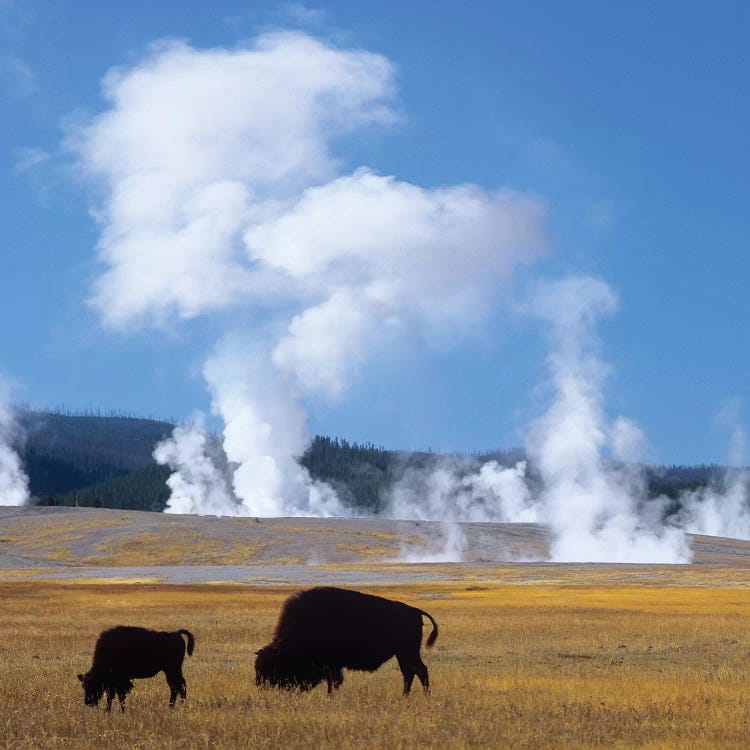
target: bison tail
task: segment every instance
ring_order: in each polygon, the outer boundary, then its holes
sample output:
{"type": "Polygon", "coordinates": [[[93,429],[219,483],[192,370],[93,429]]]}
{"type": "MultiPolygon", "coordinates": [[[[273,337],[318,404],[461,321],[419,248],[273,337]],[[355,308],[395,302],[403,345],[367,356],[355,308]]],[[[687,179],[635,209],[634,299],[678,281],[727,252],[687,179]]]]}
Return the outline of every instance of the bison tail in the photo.
{"type": "Polygon", "coordinates": [[[426,611],[420,610],[421,614],[429,619],[433,625],[433,629],[425,644],[427,647],[431,647],[437,639],[438,635],[438,627],[437,623],[433,617],[428,613],[426,611]]]}
{"type": "Polygon", "coordinates": [[[187,652],[189,656],[192,656],[194,650],[195,640],[193,634],[189,631],[185,629],[177,630],[178,634],[183,635],[187,637],[187,652]]]}

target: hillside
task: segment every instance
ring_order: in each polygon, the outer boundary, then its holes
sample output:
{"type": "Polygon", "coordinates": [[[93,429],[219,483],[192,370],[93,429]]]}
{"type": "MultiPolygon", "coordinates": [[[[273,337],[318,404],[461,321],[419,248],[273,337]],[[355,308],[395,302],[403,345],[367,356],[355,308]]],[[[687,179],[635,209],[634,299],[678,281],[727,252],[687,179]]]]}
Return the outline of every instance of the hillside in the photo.
{"type": "Polygon", "coordinates": [[[155,444],[171,433],[173,425],[162,421],[132,417],[33,411],[20,412],[18,420],[25,437],[20,453],[30,480],[30,493],[37,497],[60,495],[128,475],[153,464],[152,453],[155,444]]]}

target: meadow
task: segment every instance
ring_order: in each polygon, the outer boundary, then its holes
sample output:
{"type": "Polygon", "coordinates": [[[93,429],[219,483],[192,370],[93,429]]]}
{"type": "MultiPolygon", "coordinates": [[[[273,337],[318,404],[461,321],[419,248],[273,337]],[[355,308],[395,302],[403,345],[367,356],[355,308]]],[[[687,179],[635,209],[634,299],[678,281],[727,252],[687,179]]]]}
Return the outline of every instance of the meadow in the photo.
{"type": "Polygon", "coordinates": [[[342,688],[331,698],[322,686],[307,695],[255,688],[252,652],[269,640],[281,603],[294,587],[231,585],[175,586],[134,582],[0,582],[0,748],[307,748],[311,747],[426,748],[747,748],[750,725],[750,578],[733,569],[703,569],[700,586],[690,586],[690,568],[647,584],[613,583],[612,568],[550,568],[556,579],[489,580],[368,587],[369,592],[400,599],[428,610],[440,623],[440,635],[434,649],[423,651],[434,689],[428,697],[417,688],[409,698],[401,697],[402,680],[394,660],[373,675],[347,672],[342,688]],[[102,629],[118,624],[141,624],[160,629],[189,628],[196,636],[196,653],[184,665],[189,699],[170,710],[164,676],[137,682],[123,713],[85,707],[76,674],[88,669],[95,639],[102,629]]]}

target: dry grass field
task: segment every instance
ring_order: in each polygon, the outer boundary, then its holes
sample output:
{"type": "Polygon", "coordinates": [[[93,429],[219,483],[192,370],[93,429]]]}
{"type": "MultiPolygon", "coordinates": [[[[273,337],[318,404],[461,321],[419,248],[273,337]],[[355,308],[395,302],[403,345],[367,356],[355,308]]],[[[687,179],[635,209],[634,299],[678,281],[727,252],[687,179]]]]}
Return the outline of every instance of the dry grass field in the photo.
{"type": "Polygon", "coordinates": [[[704,569],[699,586],[690,586],[690,569],[636,585],[615,582],[611,567],[549,568],[553,580],[517,577],[513,581],[447,582],[371,587],[367,590],[412,603],[430,611],[441,625],[436,647],[424,653],[434,687],[430,697],[417,690],[406,700],[401,695],[401,678],[394,661],[373,675],[347,672],[341,691],[329,699],[324,686],[304,695],[259,690],[254,686],[253,650],[268,641],[282,600],[295,588],[228,585],[169,586],[160,584],[27,581],[0,583],[0,748],[327,748],[644,748],[746,748],[750,742],[750,577],[733,569],[704,569]],[[196,651],[184,666],[189,700],[170,710],[164,676],[137,682],[125,713],[86,708],[75,674],[88,668],[95,638],[102,629],[117,624],[142,624],[161,629],[189,628],[196,635],[196,651]]]}

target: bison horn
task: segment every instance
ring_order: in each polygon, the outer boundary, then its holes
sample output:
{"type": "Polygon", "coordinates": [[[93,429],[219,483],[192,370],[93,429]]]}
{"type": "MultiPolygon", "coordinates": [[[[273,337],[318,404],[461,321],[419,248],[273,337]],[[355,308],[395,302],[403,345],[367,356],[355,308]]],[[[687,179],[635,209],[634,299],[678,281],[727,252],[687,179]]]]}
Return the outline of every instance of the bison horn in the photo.
{"type": "Polygon", "coordinates": [[[84,677],[83,676],[82,674],[78,674],[77,677],[79,681],[83,682],[84,677]]]}

